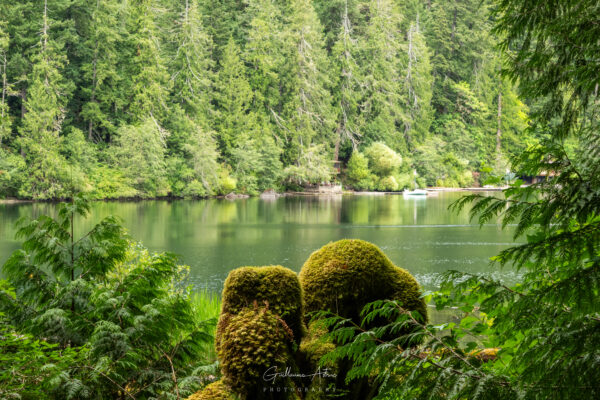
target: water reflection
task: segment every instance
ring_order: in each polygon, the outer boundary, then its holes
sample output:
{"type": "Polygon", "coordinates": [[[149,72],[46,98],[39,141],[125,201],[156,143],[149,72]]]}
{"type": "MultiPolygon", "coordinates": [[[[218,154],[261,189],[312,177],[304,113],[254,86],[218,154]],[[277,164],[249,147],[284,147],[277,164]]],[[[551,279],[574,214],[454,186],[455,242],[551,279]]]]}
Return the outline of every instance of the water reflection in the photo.
{"type": "MultiPolygon", "coordinates": [[[[447,210],[448,205],[459,197],[459,193],[440,193],[439,196],[424,198],[406,198],[395,196],[284,197],[269,201],[254,198],[231,201],[225,200],[114,202],[97,202],[93,204],[91,217],[77,224],[77,231],[82,232],[100,219],[110,214],[120,216],[132,236],[154,251],[172,251],[181,255],[182,261],[192,266],[192,279],[198,286],[219,288],[228,272],[237,266],[280,264],[298,271],[311,252],[328,242],[344,238],[358,238],[370,241],[380,246],[395,263],[411,271],[426,288],[434,288],[439,274],[449,269],[477,272],[487,271],[510,282],[518,278],[510,269],[492,271],[488,259],[512,243],[511,232],[503,231],[494,223],[481,228],[469,222],[467,211],[456,214],[447,210]]],[[[19,217],[53,213],[57,210],[53,204],[0,204],[0,263],[19,245],[14,239],[14,223],[19,217]]]]}

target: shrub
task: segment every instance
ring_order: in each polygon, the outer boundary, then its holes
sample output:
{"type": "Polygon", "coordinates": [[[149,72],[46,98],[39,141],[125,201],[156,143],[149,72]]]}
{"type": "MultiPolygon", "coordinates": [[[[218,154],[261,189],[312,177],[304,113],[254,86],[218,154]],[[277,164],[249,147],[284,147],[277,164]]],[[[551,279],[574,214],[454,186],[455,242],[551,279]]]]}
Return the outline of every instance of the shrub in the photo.
{"type": "Polygon", "coordinates": [[[367,189],[365,190],[373,189],[375,177],[368,168],[368,160],[361,152],[354,151],[348,162],[346,173],[348,178],[348,182],[356,189],[367,189]]]}
{"type": "Polygon", "coordinates": [[[398,183],[398,189],[400,190],[407,189],[413,189],[413,185],[414,186],[412,174],[406,173],[402,173],[395,176],[396,180],[398,183]]]}
{"type": "Polygon", "coordinates": [[[27,169],[26,163],[21,156],[14,155],[0,147],[0,198],[12,196],[16,196],[25,178],[24,173],[27,169]]]}
{"type": "Polygon", "coordinates": [[[230,193],[236,189],[237,183],[234,178],[230,176],[229,170],[226,166],[222,166],[219,173],[219,182],[218,193],[224,195],[230,193]]]}
{"type": "MultiPolygon", "coordinates": [[[[89,211],[89,203],[79,194],[70,203],[60,205],[56,218],[41,216],[34,220],[20,219],[16,237],[23,240],[23,247],[13,253],[0,271],[8,283],[0,285],[0,314],[5,313],[6,324],[10,324],[19,335],[31,335],[32,340],[43,340],[51,344],[66,357],[73,348],[82,348],[60,372],[60,379],[38,380],[47,395],[41,398],[62,399],[123,398],[123,387],[135,398],[159,398],[165,393],[177,392],[181,395],[192,394],[202,383],[198,371],[207,361],[206,344],[212,340],[208,321],[197,321],[186,285],[188,268],[177,265],[177,258],[171,253],[152,254],[139,245],[131,244],[116,218],[108,217],[80,237],[72,234],[77,217],[85,218],[89,211]]],[[[54,370],[52,358],[48,352],[48,364],[33,373],[40,377],[49,375],[54,370]]],[[[7,364],[19,365],[19,352],[9,353],[1,349],[8,359],[7,364]]],[[[26,364],[19,372],[25,374],[33,364],[26,364]]],[[[35,358],[38,345],[29,348],[35,358]]],[[[35,359],[31,362],[45,362],[42,357],[35,359]]],[[[20,380],[38,379],[24,376],[20,380]]]]}
{"type": "Polygon", "coordinates": [[[263,374],[270,368],[276,368],[280,372],[293,364],[291,345],[293,336],[291,330],[281,318],[272,312],[266,307],[260,309],[257,304],[252,308],[247,308],[236,315],[227,314],[220,316],[227,321],[223,326],[219,356],[222,371],[224,376],[223,381],[244,398],[265,398],[263,391],[265,386],[272,384],[281,385],[284,378],[270,382],[263,379],[263,374]]]}
{"type": "Polygon", "coordinates": [[[29,335],[16,332],[13,327],[8,324],[0,312],[0,399],[44,399],[48,392],[53,392],[56,387],[67,382],[73,365],[83,363],[87,349],[79,347],[69,347],[62,350],[57,346],[35,338],[29,335]]]}
{"type": "Polygon", "coordinates": [[[394,265],[377,246],[362,240],[346,239],[330,243],[313,253],[301,268],[300,281],[305,294],[307,312],[323,310],[333,312],[345,318],[350,318],[357,324],[361,324],[360,313],[365,305],[376,300],[389,299],[399,300],[406,309],[419,312],[423,319],[427,318],[426,305],[420,297],[421,293],[419,285],[409,272],[394,265]]]}
{"type": "MultiPolygon", "coordinates": [[[[292,331],[294,340],[299,343],[305,331],[303,320],[303,298],[302,291],[298,277],[294,272],[281,266],[267,266],[263,267],[241,267],[230,272],[224,284],[222,300],[222,314],[239,314],[244,308],[252,307],[255,301],[262,306],[266,302],[270,311],[282,318],[292,331]]],[[[217,333],[217,342],[219,336],[217,333]]]]}
{"type": "Polygon", "coordinates": [[[381,179],[378,184],[377,189],[381,191],[394,191],[398,190],[399,185],[395,178],[392,176],[388,176],[386,177],[381,179]]]}
{"type": "Polygon", "coordinates": [[[369,162],[369,169],[379,177],[384,177],[395,173],[402,163],[402,157],[382,142],[375,142],[368,147],[365,151],[365,155],[369,162]]]}
{"type": "Polygon", "coordinates": [[[288,166],[283,172],[283,180],[289,184],[301,186],[308,184],[317,184],[323,182],[330,182],[334,173],[331,163],[330,156],[325,148],[321,145],[311,145],[298,155],[296,163],[288,166]]]}
{"type": "Polygon", "coordinates": [[[113,169],[106,166],[100,166],[92,170],[90,178],[93,189],[90,194],[92,198],[101,199],[112,199],[122,197],[135,197],[140,193],[130,185],[133,183],[127,178],[123,174],[120,170],[113,169]]]}

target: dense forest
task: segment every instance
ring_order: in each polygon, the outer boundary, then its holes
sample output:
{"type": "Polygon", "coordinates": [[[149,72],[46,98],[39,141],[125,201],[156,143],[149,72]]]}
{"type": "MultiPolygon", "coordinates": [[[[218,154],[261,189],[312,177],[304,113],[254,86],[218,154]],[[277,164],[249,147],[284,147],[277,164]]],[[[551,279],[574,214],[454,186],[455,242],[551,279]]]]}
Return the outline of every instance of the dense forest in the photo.
{"type": "Polygon", "coordinates": [[[505,173],[510,157],[522,151],[532,139],[526,131],[529,109],[516,95],[516,82],[501,77],[500,40],[492,31],[491,1],[303,0],[28,0],[0,3],[0,66],[2,91],[0,103],[0,197],[44,199],[60,198],[81,190],[96,198],[175,196],[205,196],[235,192],[255,194],[266,189],[298,189],[309,184],[340,181],[355,189],[396,190],[413,185],[413,170],[418,171],[418,185],[465,186],[473,184],[473,172],[493,169],[505,173]]]}
{"type": "MultiPolygon", "coordinates": [[[[64,400],[107,399],[213,400],[217,399],[312,400],[318,399],[577,400],[600,398],[600,66],[600,3],[596,0],[495,0],[493,9],[484,1],[394,5],[384,0],[368,3],[306,2],[291,0],[282,5],[268,2],[193,4],[61,0],[7,6],[1,2],[3,65],[1,185],[5,194],[39,198],[60,196],[67,190],[85,188],[51,214],[18,219],[16,237],[22,244],[2,266],[0,284],[0,398],[64,400]],[[128,236],[117,217],[107,217],[83,233],[74,228],[90,214],[89,196],[178,194],[193,195],[289,186],[322,180],[336,157],[347,165],[341,177],[358,186],[397,182],[415,165],[422,180],[458,180],[473,168],[489,175],[484,182],[502,182],[505,156],[516,175],[547,176],[529,185],[516,178],[499,194],[471,193],[452,203],[453,211],[469,208],[470,216],[481,225],[509,227],[516,241],[491,259],[493,267],[519,272],[520,282],[512,284],[495,274],[447,270],[435,292],[422,292],[408,271],[398,269],[377,246],[361,240],[332,241],[310,255],[298,274],[279,266],[230,270],[221,299],[186,286],[189,268],[179,265],[173,253],[152,253],[128,236]],[[279,385],[297,378],[289,390],[265,392],[265,368],[286,366],[288,361],[335,369],[318,393],[297,390],[321,385],[321,378],[285,369],[279,385]],[[428,320],[425,303],[452,314],[452,321],[440,324],[428,320]],[[510,82],[516,83],[530,110],[520,103],[510,82]],[[497,36],[499,57],[494,56],[491,31],[497,36]],[[326,392],[334,378],[337,393],[326,392]],[[501,63],[506,81],[497,78],[501,63]],[[526,136],[515,138],[527,123],[526,136]]],[[[472,243],[460,244],[472,252],[472,243]]]]}

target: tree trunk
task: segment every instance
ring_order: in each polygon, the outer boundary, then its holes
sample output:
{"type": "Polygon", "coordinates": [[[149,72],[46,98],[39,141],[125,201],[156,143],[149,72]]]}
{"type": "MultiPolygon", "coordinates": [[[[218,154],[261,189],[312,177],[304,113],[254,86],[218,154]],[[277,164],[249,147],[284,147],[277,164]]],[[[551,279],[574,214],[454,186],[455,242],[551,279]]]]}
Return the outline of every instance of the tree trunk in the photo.
{"type": "Polygon", "coordinates": [[[6,67],[7,63],[6,55],[4,53],[3,60],[2,77],[3,81],[2,94],[2,108],[1,106],[2,113],[1,117],[4,118],[4,106],[6,97],[7,89],[7,88],[6,67]]]}
{"type": "MultiPolygon", "coordinates": [[[[93,66],[92,87],[92,91],[90,100],[91,102],[95,102],[96,83],[96,77],[97,53],[97,49],[96,49],[93,62],[93,66]]],[[[88,140],[92,141],[93,127],[93,122],[91,118],[90,118],[89,122],[88,131],[88,140]]]]}
{"type": "Polygon", "coordinates": [[[341,130],[339,126],[338,126],[336,139],[334,151],[334,160],[335,162],[339,161],[339,151],[341,139],[340,134],[341,136],[341,130]]]}
{"type": "Polygon", "coordinates": [[[499,163],[501,155],[501,140],[502,130],[501,126],[502,122],[502,93],[503,92],[499,91],[498,96],[498,101],[497,122],[496,145],[496,152],[497,162],[499,163]]]}
{"type": "Polygon", "coordinates": [[[455,6],[453,13],[453,18],[451,36],[451,40],[453,43],[455,36],[456,27],[457,17],[457,10],[455,6]]]}
{"type": "Polygon", "coordinates": [[[26,111],[26,88],[22,88],[20,92],[19,96],[21,99],[21,119],[23,119],[25,115],[26,111]]]}

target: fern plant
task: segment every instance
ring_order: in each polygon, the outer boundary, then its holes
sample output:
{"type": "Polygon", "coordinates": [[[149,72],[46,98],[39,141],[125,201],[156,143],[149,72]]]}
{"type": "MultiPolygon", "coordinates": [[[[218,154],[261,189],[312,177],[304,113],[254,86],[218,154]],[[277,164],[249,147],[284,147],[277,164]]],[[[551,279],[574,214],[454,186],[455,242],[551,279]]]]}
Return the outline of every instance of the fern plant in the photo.
{"type": "Polygon", "coordinates": [[[519,176],[543,176],[539,182],[527,186],[519,179],[499,196],[472,195],[464,197],[451,206],[455,211],[471,205],[471,216],[481,224],[499,220],[503,227],[514,226],[515,238],[525,239],[525,243],[504,250],[491,260],[499,268],[503,266],[519,269],[523,276],[520,283],[510,286],[486,276],[449,271],[444,278],[439,292],[429,294],[427,298],[439,308],[452,307],[462,313],[460,322],[437,325],[422,325],[398,304],[391,302],[376,303],[364,310],[363,317],[368,320],[379,314],[394,317],[392,323],[368,330],[335,316],[317,315],[326,320],[339,347],[322,362],[346,356],[353,360],[354,368],[349,377],[374,376],[382,383],[378,398],[403,399],[586,399],[600,397],[600,258],[600,126],[598,122],[599,51],[597,15],[600,10],[597,1],[565,1],[560,2],[500,0],[495,8],[496,32],[505,38],[502,46],[508,58],[505,74],[519,83],[523,93],[535,106],[531,127],[541,139],[513,162],[519,176]],[[398,331],[405,324],[413,325],[425,343],[420,348],[408,349],[401,346],[403,338],[384,340],[383,332],[398,331]]]}
{"type": "MultiPolygon", "coordinates": [[[[203,376],[212,362],[207,351],[212,338],[210,334],[215,319],[199,320],[195,317],[190,289],[184,285],[188,269],[177,264],[177,257],[169,253],[151,254],[140,245],[130,241],[117,219],[109,216],[79,238],[74,235],[74,220],[88,215],[89,203],[79,194],[69,203],[60,205],[56,218],[42,216],[36,219],[23,219],[18,222],[17,236],[23,239],[22,248],[14,252],[1,269],[8,282],[0,286],[0,309],[5,315],[5,324],[12,324],[14,331],[50,343],[46,349],[32,348],[48,356],[48,363],[41,365],[44,371],[55,371],[53,350],[78,355],[61,360],[59,373],[39,373],[39,385],[47,389],[35,398],[68,399],[181,399],[196,391],[203,383],[203,376]]],[[[10,351],[6,357],[17,360],[21,351],[10,351]]]]}

